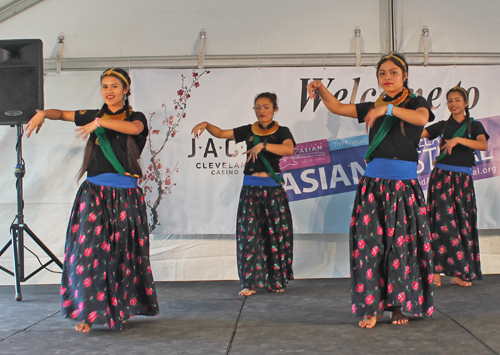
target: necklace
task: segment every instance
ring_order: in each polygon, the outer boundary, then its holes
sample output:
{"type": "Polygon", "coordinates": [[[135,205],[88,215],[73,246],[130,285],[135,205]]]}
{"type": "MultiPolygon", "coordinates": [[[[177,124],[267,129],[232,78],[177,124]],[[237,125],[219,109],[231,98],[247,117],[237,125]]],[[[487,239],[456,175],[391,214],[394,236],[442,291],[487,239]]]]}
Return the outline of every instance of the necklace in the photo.
{"type": "Polygon", "coordinates": [[[385,96],[386,98],[386,92],[382,93],[376,101],[374,105],[375,107],[379,107],[385,105],[393,104],[395,106],[399,105],[405,101],[409,94],[409,91],[406,87],[401,93],[401,95],[391,101],[384,101],[385,96]]]}
{"type": "Polygon", "coordinates": [[[118,114],[109,115],[108,113],[104,113],[101,117],[103,119],[120,120],[125,120],[126,118],[126,112],[122,112],[118,114]]]}
{"type": "Polygon", "coordinates": [[[261,127],[259,122],[255,122],[252,126],[251,129],[254,134],[261,136],[265,136],[273,134],[278,130],[279,126],[278,122],[274,121],[272,123],[265,128],[261,127]]]}

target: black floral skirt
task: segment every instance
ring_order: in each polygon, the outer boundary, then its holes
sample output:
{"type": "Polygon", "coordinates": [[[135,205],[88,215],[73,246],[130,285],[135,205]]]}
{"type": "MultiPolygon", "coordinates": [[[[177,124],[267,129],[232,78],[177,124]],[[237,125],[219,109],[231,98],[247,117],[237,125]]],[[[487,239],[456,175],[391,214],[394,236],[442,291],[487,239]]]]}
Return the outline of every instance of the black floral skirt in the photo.
{"type": "Polygon", "coordinates": [[[80,187],[73,206],[66,237],[61,289],[62,311],[63,316],[80,322],[105,325],[114,330],[120,330],[123,321],[135,315],[153,316],[160,313],[149,258],[149,238],[146,208],[141,188],[115,188],[97,185],[86,181],[80,187]]]}
{"type": "Polygon", "coordinates": [[[281,186],[274,187],[256,186],[243,186],[241,191],[237,216],[237,261],[239,278],[243,288],[251,289],[266,288],[275,290],[285,288],[288,281],[293,279],[292,263],[293,259],[293,230],[292,219],[289,207],[287,195],[281,186]]]}
{"type": "Polygon", "coordinates": [[[433,253],[434,269],[435,273],[443,273],[449,276],[455,276],[467,281],[482,280],[477,223],[477,210],[475,194],[472,178],[470,174],[434,168],[429,182],[428,197],[428,205],[433,253]]]}
{"type": "Polygon", "coordinates": [[[354,204],[350,232],[350,253],[352,309],[355,316],[369,317],[381,314],[386,310],[397,308],[416,316],[433,316],[433,283],[432,256],[429,225],[423,193],[417,180],[394,180],[364,177],[359,182],[354,204]]]}

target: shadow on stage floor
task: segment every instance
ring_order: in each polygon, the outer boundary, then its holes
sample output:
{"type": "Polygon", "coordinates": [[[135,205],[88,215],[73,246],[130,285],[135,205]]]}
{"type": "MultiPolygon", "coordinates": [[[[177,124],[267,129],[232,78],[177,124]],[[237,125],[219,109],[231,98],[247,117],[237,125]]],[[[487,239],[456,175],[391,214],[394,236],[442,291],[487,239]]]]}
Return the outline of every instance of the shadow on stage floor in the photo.
{"type": "Polygon", "coordinates": [[[126,322],[122,332],[113,332],[101,326],[94,326],[89,334],[73,332],[74,323],[61,317],[58,285],[22,285],[23,302],[14,301],[14,286],[0,286],[0,354],[164,354],[173,355],[202,354],[206,355],[219,354],[398,354],[474,354],[500,354],[500,275],[489,275],[469,288],[449,285],[449,277],[443,277],[443,286],[435,289],[435,315],[433,319],[410,319],[409,325],[391,325],[388,312],[372,330],[358,328],[358,320],[351,315],[349,279],[312,279],[291,281],[285,293],[279,294],[263,291],[246,298],[238,296],[239,283],[235,281],[189,282],[158,282],[157,288],[160,305],[160,317],[136,317],[126,322]]]}

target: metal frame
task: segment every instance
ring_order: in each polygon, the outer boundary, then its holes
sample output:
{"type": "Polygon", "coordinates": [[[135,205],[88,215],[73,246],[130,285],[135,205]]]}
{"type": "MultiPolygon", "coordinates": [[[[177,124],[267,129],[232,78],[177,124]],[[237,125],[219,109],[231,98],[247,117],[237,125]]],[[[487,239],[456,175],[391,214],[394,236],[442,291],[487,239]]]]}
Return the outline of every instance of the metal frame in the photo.
{"type": "Polygon", "coordinates": [[[15,278],[15,298],[18,302],[22,300],[21,283],[26,281],[44,269],[53,262],[57,264],[62,269],[62,262],[50,250],[35,234],[24,221],[23,179],[25,171],[24,162],[22,155],[22,141],[23,129],[21,124],[17,125],[17,142],[16,146],[17,156],[17,163],[14,172],[16,177],[17,201],[17,214],[15,218],[18,222],[11,225],[11,239],[4,245],[0,251],[0,257],[4,254],[11,245],[13,252],[14,272],[0,265],[0,270],[4,271],[15,278]],[[27,276],[25,276],[24,253],[24,233],[27,233],[32,239],[51,259],[27,276]]]}
{"type": "Polygon", "coordinates": [[[16,15],[30,7],[35,5],[44,0],[14,0],[4,6],[0,8],[0,23],[16,15]]]}
{"type": "MultiPolygon", "coordinates": [[[[204,55],[203,61],[204,67],[209,68],[289,67],[313,67],[336,66],[356,66],[356,53],[338,53],[336,54],[299,54],[277,55],[204,55]]],[[[101,70],[111,67],[117,67],[137,69],[144,68],[189,69],[195,69],[199,67],[198,56],[166,56],[144,57],[98,57],[76,58],[59,58],[62,71],[101,70]]],[[[428,53],[428,66],[455,65],[500,65],[500,53],[428,53]]],[[[382,55],[381,53],[362,53],[360,60],[360,66],[375,66],[382,55]]],[[[405,53],[406,59],[410,65],[422,66],[425,62],[424,53],[405,53]]],[[[44,59],[44,72],[56,72],[58,59],[54,58],[44,59]]]]}
{"type": "Polygon", "coordinates": [[[387,48],[387,53],[392,53],[397,52],[397,48],[396,27],[396,18],[395,13],[396,9],[394,0],[389,0],[388,4],[389,18],[389,48],[387,48]]]}

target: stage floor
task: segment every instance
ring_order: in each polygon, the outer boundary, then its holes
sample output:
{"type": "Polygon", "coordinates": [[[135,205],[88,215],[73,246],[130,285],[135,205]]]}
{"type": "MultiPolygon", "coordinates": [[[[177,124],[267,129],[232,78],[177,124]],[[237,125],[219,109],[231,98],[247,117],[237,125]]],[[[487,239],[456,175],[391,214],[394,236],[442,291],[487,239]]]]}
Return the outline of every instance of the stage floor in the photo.
{"type": "Polygon", "coordinates": [[[220,354],[242,355],[261,354],[404,354],[471,354],[475,355],[500,354],[500,275],[489,275],[469,288],[449,285],[449,277],[443,277],[443,286],[435,289],[435,315],[433,319],[411,319],[407,325],[391,325],[388,312],[372,330],[358,328],[358,320],[351,315],[349,279],[312,279],[291,281],[285,293],[279,294],[263,291],[246,298],[238,296],[239,283],[235,281],[189,282],[158,282],[157,287],[160,309],[159,317],[136,317],[126,322],[122,332],[113,332],[102,326],[94,326],[88,334],[77,333],[72,329],[76,323],[61,317],[58,285],[22,285],[23,302],[14,301],[14,286],[0,286],[0,354],[159,354],[176,355],[201,354],[205,355],[220,354]]]}

